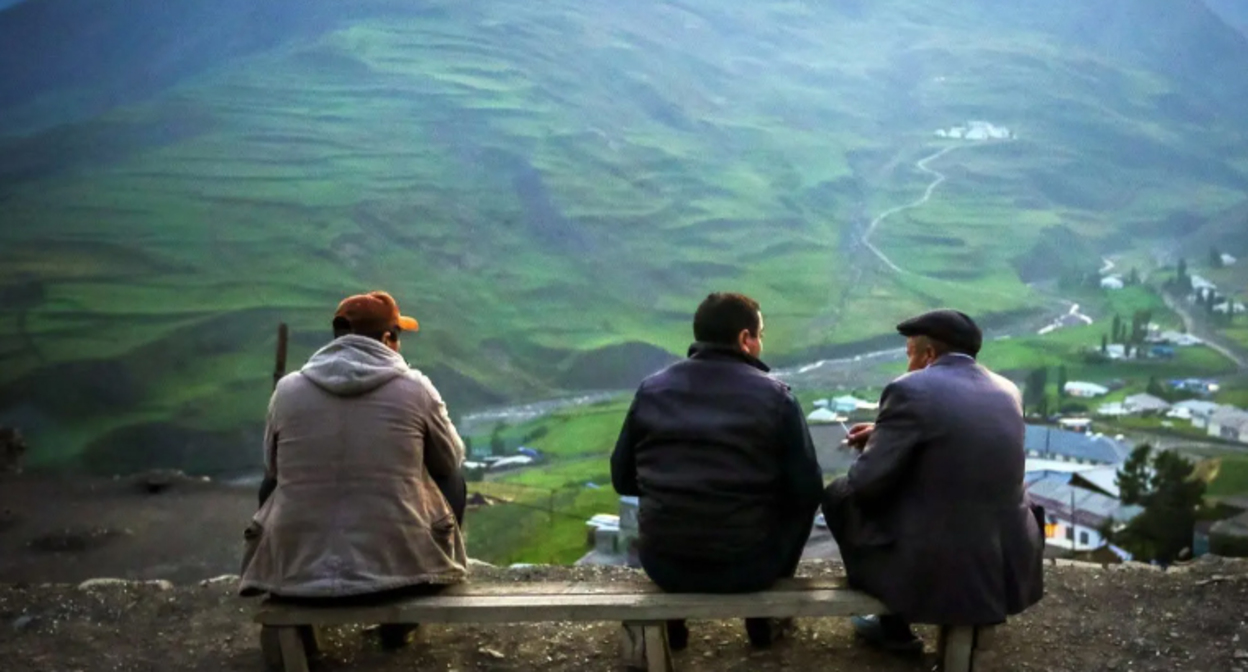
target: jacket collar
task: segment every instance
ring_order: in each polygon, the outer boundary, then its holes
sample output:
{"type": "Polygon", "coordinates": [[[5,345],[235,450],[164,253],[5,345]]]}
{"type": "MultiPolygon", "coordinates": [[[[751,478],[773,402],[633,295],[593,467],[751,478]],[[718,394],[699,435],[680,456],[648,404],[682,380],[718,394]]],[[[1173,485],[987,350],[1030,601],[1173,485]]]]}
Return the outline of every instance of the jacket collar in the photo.
{"type": "Polygon", "coordinates": [[[748,365],[764,372],[770,372],[770,368],[760,360],[734,347],[719,344],[702,342],[695,342],[689,347],[688,358],[702,360],[737,361],[748,365]]]}
{"type": "Polygon", "coordinates": [[[977,364],[977,360],[973,357],[969,355],[961,353],[948,353],[941,356],[934,362],[930,366],[934,367],[939,366],[973,366],[977,364]]]}

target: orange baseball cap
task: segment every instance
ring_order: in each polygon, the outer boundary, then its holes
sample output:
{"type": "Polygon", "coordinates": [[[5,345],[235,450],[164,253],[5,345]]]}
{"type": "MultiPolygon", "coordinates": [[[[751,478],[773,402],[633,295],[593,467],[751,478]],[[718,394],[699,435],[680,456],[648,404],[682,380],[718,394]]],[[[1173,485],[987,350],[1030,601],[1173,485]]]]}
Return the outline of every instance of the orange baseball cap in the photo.
{"type": "Polygon", "coordinates": [[[419,330],[419,325],[416,319],[401,314],[396,302],[389,293],[382,291],[375,291],[348,297],[340,303],[335,313],[335,320],[341,318],[347,321],[353,334],[379,334],[397,327],[404,331],[415,332],[419,330]]]}

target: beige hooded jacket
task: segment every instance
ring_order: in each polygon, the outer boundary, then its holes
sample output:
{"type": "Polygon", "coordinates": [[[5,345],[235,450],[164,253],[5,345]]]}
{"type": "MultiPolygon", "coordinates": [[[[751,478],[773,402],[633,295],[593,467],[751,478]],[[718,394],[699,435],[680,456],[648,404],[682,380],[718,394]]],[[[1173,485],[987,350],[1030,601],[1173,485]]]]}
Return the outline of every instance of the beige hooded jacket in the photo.
{"type": "Polygon", "coordinates": [[[373,339],[351,335],[338,338],[312,356],[301,371],[284,376],[273,393],[268,414],[265,445],[266,469],[277,477],[277,488],[252,519],[240,587],[244,596],[263,592],[292,597],[336,597],[371,593],[420,584],[450,584],[466,580],[467,562],[463,537],[448,504],[432,479],[460,468],[465,450],[439,394],[427,377],[409,367],[399,354],[373,339]]]}

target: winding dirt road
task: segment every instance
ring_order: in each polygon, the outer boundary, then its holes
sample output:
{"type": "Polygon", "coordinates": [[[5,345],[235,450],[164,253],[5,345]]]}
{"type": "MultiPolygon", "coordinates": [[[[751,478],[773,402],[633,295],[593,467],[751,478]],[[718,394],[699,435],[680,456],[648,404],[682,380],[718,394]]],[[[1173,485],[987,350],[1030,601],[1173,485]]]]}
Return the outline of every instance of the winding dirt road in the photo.
{"type": "Polygon", "coordinates": [[[934,179],[927,187],[922,197],[911,203],[898,206],[885,211],[875,218],[868,226],[861,239],[863,244],[888,267],[897,273],[914,275],[913,273],[902,268],[895,263],[869,240],[880,224],[889,218],[904,211],[921,207],[929,202],[935,191],[947,178],[945,174],[930,168],[927,164],[949,153],[967,145],[951,145],[916,162],[915,167],[922,172],[932,175],[934,179]]]}
{"type": "Polygon", "coordinates": [[[1168,291],[1162,291],[1162,297],[1167,307],[1180,316],[1186,332],[1202,339],[1205,345],[1218,352],[1236,364],[1240,371],[1248,371],[1248,359],[1240,349],[1231,347],[1220,341],[1215,333],[1206,328],[1204,322],[1194,318],[1186,304],[1180,300],[1176,300],[1168,291]]]}

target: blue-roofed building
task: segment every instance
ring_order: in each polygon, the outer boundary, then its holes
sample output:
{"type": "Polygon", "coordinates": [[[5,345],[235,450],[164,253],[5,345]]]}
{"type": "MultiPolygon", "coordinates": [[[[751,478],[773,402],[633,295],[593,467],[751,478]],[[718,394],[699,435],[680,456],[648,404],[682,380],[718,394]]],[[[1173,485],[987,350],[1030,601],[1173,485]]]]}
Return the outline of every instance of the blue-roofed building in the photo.
{"type": "Polygon", "coordinates": [[[1091,465],[1117,465],[1122,463],[1130,453],[1130,446],[1103,435],[1092,435],[1039,425],[1026,425],[1025,446],[1028,457],[1042,459],[1091,465]]]}

